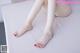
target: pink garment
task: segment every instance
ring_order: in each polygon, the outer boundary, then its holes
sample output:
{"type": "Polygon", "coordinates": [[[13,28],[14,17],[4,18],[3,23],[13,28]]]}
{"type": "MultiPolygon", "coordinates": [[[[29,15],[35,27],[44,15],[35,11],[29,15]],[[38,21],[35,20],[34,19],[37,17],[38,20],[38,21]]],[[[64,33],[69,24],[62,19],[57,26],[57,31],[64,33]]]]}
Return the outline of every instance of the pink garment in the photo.
{"type": "Polygon", "coordinates": [[[57,0],[55,1],[59,4],[68,4],[68,1],[66,0],[57,0]]]}

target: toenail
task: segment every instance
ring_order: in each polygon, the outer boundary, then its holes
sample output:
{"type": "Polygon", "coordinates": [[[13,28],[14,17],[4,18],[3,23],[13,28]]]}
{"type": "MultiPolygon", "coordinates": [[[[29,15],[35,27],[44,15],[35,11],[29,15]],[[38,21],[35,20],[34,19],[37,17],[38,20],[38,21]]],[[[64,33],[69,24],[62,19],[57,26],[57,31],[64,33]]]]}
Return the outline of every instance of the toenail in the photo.
{"type": "Polygon", "coordinates": [[[34,46],[37,46],[35,43],[34,46]]]}

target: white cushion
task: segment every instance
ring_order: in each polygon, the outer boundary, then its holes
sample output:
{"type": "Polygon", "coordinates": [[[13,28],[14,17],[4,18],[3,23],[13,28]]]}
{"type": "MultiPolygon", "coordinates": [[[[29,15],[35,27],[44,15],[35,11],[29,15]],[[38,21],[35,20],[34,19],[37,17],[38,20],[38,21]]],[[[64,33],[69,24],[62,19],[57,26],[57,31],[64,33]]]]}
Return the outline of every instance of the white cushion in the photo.
{"type": "Polygon", "coordinates": [[[8,53],[80,53],[80,12],[77,11],[79,10],[74,10],[73,12],[69,17],[65,18],[56,18],[55,22],[53,24],[57,23],[57,25],[55,29],[54,37],[44,49],[38,49],[33,46],[33,45],[36,41],[37,40],[41,37],[44,27],[46,23],[46,17],[47,19],[46,13],[44,9],[41,10],[39,14],[35,20],[33,24],[34,25],[34,29],[24,34],[25,35],[19,38],[13,37],[15,36],[11,35],[11,33],[16,31],[17,30],[22,26],[24,22],[27,18],[27,16],[29,12],[30,11],[32,6],[34,2],[32,1],[25,1],[27,2],[18,3],[5,6],[2,8],[2,12],[4,20],[5,27],[6,33],[6,37],[8,49],[8,53]]]}

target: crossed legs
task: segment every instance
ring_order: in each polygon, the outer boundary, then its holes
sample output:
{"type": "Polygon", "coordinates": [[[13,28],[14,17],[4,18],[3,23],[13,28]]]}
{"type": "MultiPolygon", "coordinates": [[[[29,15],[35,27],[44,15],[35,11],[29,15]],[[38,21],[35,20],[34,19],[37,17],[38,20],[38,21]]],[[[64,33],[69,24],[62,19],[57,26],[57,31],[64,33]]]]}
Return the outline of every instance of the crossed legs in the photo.
{"type": "MultiPolygon", "coordinates": [[[[42,48],[46,46],[46,45],[52,37],[53,36],[52,33],[52,25],[54,18],[55,4],[55,0],[48,0],[48,11],[47,22],[44,30],[43,35],[34,45],[35,47],[42,48]]],[[[13,36],[19,37],[25,33],[26,32],[32,29],[32,22],[35,18],[37,14],[40,10],[44,2],[44,0],[36,0],[36,1],[33,7],[32,8],[31,12],[30,12],[26,21],[24,24],[24,26],[19,30],[13,33],[15,35],[13,36]]]]}

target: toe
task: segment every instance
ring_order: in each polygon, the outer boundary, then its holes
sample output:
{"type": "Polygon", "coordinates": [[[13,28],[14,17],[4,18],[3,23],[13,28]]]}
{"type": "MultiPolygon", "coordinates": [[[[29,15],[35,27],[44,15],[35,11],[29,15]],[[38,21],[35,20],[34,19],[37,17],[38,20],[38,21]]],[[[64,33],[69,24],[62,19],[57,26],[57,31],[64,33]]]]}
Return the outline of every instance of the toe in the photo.
{"type": "Polygon", "coordinates": [[[39,48],[39,45],[38,44],[34,44],[35,47],[39,48]]]}
{"type": "Polygon", "coordinates": [[[44,48],[44,45],[40,43],[36,43],[38,44],[34,44],[35,47],[40,48],[44,48]]]}
{"type": "Polygon", "coordinates": [[[17,32],[14,32],[13,35],[16,36],[17,36],[17,32]]]}

